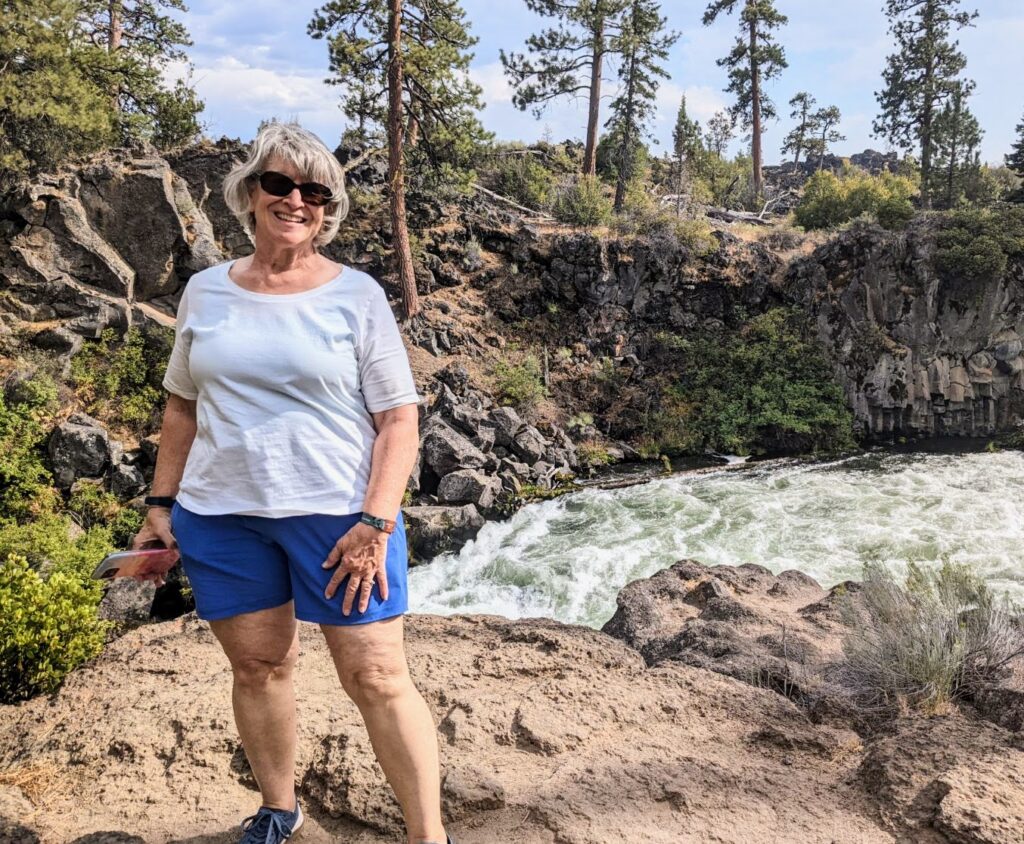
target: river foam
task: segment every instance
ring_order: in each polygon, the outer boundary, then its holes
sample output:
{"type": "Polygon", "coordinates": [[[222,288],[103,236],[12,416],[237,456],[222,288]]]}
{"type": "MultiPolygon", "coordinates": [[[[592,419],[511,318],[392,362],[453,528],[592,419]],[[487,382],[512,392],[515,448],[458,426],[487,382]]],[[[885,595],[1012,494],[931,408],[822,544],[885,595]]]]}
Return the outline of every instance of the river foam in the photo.
{"type": "Polygon", "coordinates": [[[901,569],[909,559],[936,565],[945,559],[972,564],[997,590],[1024,601],[1024,452],[1006,451],[955,455],[877,453],[831,462],[782,462],[670,476],[636,487],[613,490],[588,490],[524,508],[506,522],[490,523],[459,554],[443,556],[410,572],[410,605],[415,612],[500,614],[509,617],[542,616],[599,627],[614,613],[616,593],[629,581],[648,576],[684,557],[710,565],[758,563],[772,570],[799,569],[828,587],[845,579],[859,579],[864,561],[877,558],[901,569]]]}

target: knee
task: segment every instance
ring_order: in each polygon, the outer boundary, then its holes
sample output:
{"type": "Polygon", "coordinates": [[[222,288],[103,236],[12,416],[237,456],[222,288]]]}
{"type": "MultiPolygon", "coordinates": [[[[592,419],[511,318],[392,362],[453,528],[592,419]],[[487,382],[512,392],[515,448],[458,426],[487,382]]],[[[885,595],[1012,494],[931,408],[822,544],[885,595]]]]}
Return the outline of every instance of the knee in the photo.
{"type": "Polygon", "coordinates": [[[346,671],[341,676],[342,684],[346,692],[358,706],[384,704],[401,696],[412,686],[407,668],[403,665],[380,665],[378,666],[365,666],[346,671]]]}
{"type": "Polygon", "coordinates": [[[236,660],[232,663],[232,670],[236,684],[248,687],[260,687],[274,681],[285,680],[290,680],[298,655],[297,649],[292,649],[279,657],[243,657],[236,660]]]}

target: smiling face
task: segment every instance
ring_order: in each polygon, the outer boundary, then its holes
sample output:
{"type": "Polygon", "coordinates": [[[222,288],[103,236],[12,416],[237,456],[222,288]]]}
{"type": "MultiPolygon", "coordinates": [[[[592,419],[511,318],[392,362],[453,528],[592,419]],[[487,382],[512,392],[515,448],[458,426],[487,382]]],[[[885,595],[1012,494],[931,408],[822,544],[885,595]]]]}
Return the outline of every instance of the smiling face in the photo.
{"type": "MultiPolygon", "coordinates": [[[[297,187],[286,197],[279,197],[268,193],[256,182],[250,190],[251,209],[255,217],[255,236],[257,240],[268,239],[275,245],[288,248],[301,248],[304,244],[313,249],[313,242],[323,223],[325,207],[317,207],[304,202],[297,187]]],[[[265,169],[284,174],[298,184],[310,180],[301,173],[289,162],[281,158],[275,157],[270,159],[265,169]]]]}

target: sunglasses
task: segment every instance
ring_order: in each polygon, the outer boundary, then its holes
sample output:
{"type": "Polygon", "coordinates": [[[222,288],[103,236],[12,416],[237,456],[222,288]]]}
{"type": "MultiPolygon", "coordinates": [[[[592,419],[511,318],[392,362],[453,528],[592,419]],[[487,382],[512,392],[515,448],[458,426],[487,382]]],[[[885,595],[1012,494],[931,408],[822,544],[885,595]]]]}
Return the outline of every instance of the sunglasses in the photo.
{"type": "Polygon", "coordinates": [[[313,182],[298,184],[284,174],[273,171],[266,171],[253,176],[258,179],[261,189],[272,196],[285,197],[298,187],[302,200],[312,206],[320,207],[329,203],[333,198],[333,194],[330,188],[319,183],[313,182]]]}

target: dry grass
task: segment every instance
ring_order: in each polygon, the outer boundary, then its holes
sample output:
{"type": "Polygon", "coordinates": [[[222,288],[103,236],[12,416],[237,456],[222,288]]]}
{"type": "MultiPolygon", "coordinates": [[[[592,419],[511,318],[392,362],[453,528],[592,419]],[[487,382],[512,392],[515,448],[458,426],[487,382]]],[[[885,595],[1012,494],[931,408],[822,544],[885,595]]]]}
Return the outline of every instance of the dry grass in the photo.
{"type": "Polygon", "coordinates": [[[862,590],[847,601],[842,611],[849,630],[842,644],[845,660],[837,676],[859,705],[868,710],[896,712],[915,710],[935,714],[947,710],[955,700],[968,698],[1001,680],[1009,663],[1024,652],[1024,638],[1019,610],[994,594],[988,585],[967,567],[946,562],[935,571],[911,563],[905,583],[901,584],[882,563],[866,564],[862,590]]]}
{"type": "Polygon", "coordinates": [[[71,796],[74,787],[69,779],[66,770],[52,763],[29,763],[13,766],[5,770],[0,770],[0,786],[14,787],[20,790],[33,806],[38,808],[51,803],[55,800],[71,796]]]}

